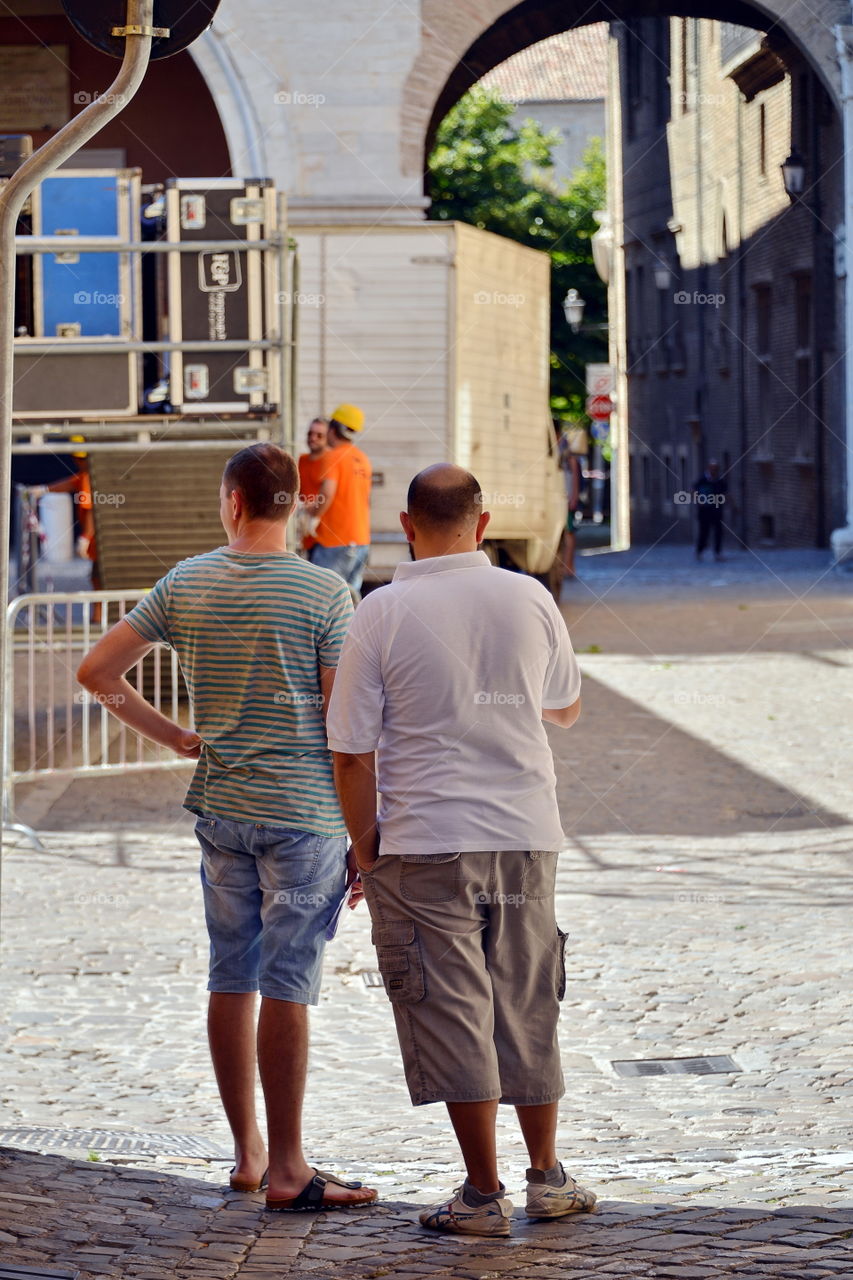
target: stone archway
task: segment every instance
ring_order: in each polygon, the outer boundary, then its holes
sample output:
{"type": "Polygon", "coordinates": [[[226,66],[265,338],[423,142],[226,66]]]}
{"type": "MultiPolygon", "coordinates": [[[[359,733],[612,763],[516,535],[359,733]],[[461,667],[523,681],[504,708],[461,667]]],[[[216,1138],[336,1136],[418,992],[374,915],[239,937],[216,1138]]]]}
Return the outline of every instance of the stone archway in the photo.
{"type": "Polygon", "coordinates": [[[402,96],[401,159],[403,173],[412,176],[422,171],[424,152],[433,129],[464,92],[490,69],[521,49],[575,25],[648,16],[677,16],[716,19],[764,29],[781,44],[795,43],[824,81],[835,102],[840,105],[842,87],[833,28],[850,20],[852,10],[847,0],[763,0],[754,3],[741,0],[611,0],[471,0],[422,0],[422,46],[407,78],[402,96]]]}

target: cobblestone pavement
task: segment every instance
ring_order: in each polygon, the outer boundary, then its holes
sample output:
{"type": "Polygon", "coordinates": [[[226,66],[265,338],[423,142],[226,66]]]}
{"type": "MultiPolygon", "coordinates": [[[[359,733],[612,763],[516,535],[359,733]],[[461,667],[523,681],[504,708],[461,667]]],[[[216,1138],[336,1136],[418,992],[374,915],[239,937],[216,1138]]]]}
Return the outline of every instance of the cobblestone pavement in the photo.
{"type": "MultiPolygon", "coordinates": [[[[561,1150],[567,1165],[600,1193],[597,1213],[554,1224],[529,1224],[518,1209],[510,1241],[463,1241],[424,1234],[416,1222],[417,1207],[440,1199],[461,1176],[443,1109],[409,1107],[386,998],[362,978],[376,967],[363,907],[350,916],[328,953],[322,1003],[315,1012],[306,1124],[311,1160],[367,1178],[382,1189],[382,1204],[364,1211],[293,1219],[264,1214],[262,1199],[223,1191],[228,1145],[203,1041],[205,947],[190,819],[176,813],[182,789],[178,776],[77,782],[63,792],[44,785],[22,799],[21,816],[37,821],[45,851],[18,846],[4,857],[0,986],[0,1261],[75,1269],[84,1277],[308,1278],[533,1278],[853,1277],[853,1183],[850,906],[853,889],[851,578],[824,574],[816,557],[749,559],[694,570],[684,553],[669,551],[634,559],[628,576],[614,557],[583,558],[580,581],[567,585],[563,604],[586,675],[584,718],[575,732],[554,736],[568,845],[559,868],[559,918],[570,934],[569,986],[561,1028],[568,1091],[561,1108],[561,1150]],[[612,1062],[730,1055],[733,1069],[720,1074],[620,1076],[612,1062]],[[93,1129],[160,1136],[162,1151],[110,1153],[93,1129]],[[80,1131],[62,1152],[28,1129],[80,1131]],[[194,1157],[181,1150],[180,1135],[195,1138],[194,1157]]],[[[522,1205],[524,1152],[509,1114],[501,1117],[500,1146],[509,1193],[522,1205]]]]}

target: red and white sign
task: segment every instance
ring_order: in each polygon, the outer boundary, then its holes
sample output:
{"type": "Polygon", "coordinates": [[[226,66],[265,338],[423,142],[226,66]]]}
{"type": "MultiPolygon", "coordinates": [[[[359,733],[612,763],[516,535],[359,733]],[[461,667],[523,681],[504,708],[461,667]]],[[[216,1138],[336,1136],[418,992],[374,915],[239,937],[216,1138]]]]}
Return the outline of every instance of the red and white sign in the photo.
{"type": "Polygon", "coordinates": [[[588,398],[586,404],[586,411],[589,417],[595,420],[603,421],[609,419],[613,411],[613,401],[609,395],[596,395],[588,398]]]}
{"type": "Polygon", "coordinates": [[[612,396],[616,390],[616,375],[615,366],[608,364],[587,364],[586,369],[586,389],[589,397],[612,396]]]}

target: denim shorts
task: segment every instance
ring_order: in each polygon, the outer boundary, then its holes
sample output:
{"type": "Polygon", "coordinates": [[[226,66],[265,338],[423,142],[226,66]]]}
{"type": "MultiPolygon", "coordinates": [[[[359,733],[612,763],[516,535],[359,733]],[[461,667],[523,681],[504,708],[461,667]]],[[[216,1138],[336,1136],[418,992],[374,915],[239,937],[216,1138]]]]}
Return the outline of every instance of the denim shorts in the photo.
{"type": "Polygon", "coordinates": [[[369,545],[351,545],[336,547],[326,547],[316,543],[310,553],[311,562],[315,565],[333,570],[343,578],[354,592],[360,593],[363,581],[363,575],[369,552],[369,545]]]}
{"type": "Polygon", "coordinates": [[[347,839],[254,823],[202,816],[194,827],[202,850],[201,869],[205,914],[210,940],[209,992],[243,993],[259,991],[262,996],[304,1004],[318,1004],[326,931],[345,895],[347,839]]]}

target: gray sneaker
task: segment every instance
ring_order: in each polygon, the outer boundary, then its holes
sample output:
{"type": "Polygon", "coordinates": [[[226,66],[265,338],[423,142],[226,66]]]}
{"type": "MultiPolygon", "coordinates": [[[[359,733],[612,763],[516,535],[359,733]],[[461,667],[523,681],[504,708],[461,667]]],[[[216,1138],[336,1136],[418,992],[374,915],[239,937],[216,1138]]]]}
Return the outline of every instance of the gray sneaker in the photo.
{"type": "Polygon", "coordinates": [[[473,1207],[466,1204],[462,1198],[462,1186],[455,1189],[453,1198],[441,1205],[424,1211],[419,1216],[419,1221],[426,1227],[440,1231],[483,1236],[509,1236],[511,1232],[510,1221],[513,1209],[512,1202],[505,1198],[492,1200],[481,1206],[473,1207]]]}
{"type": "Polygon", "coordinates": [[[526,1212],[528,1217],[537,1219],[558,1218],[572,1213],[592,1210],[598,1198],[593,1192],[579,1185],[560,1165],[564,1180],[560,1184],[554,1185],[546,1182],[544,1172],[533,1169],[527,1169],[527,1189],[526,1212]]]}

